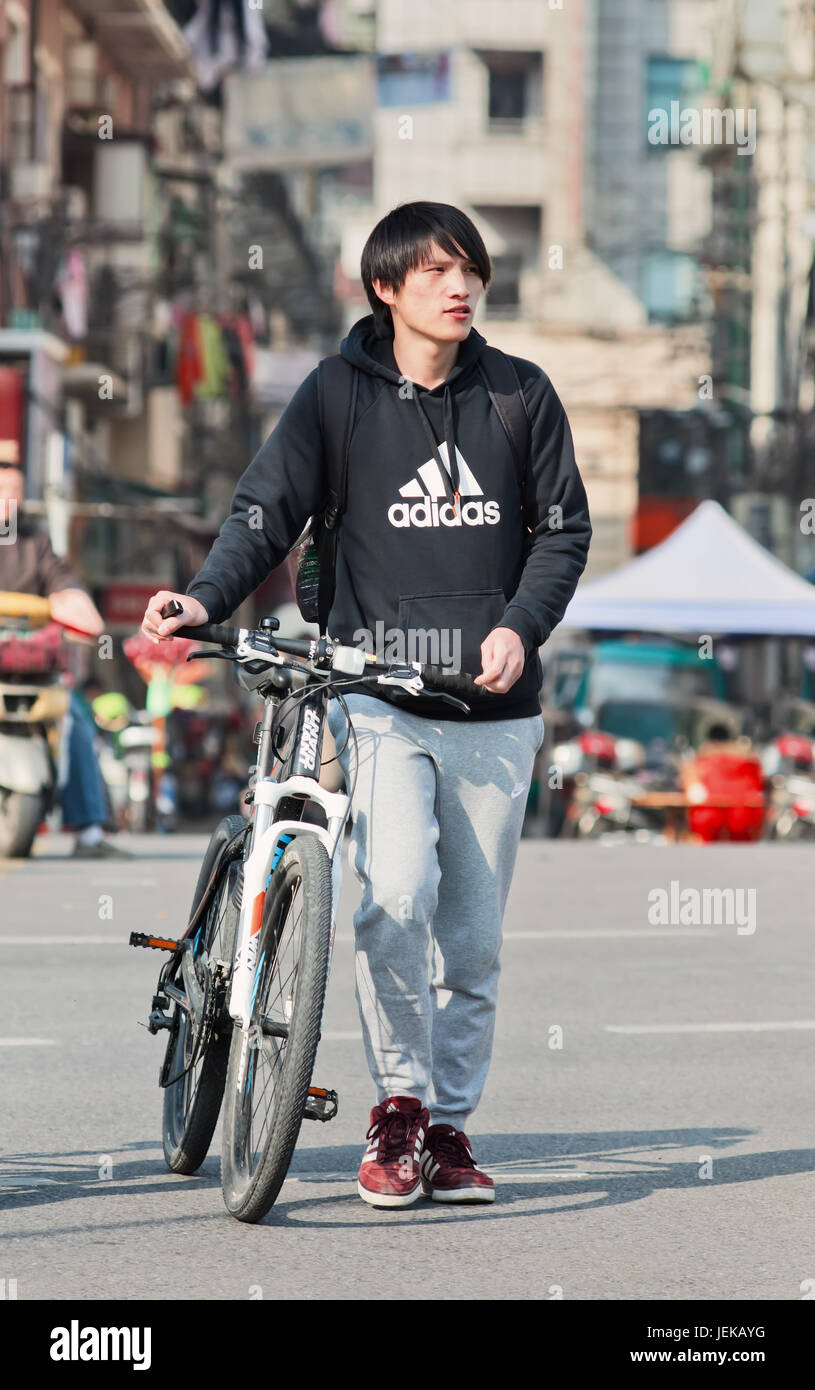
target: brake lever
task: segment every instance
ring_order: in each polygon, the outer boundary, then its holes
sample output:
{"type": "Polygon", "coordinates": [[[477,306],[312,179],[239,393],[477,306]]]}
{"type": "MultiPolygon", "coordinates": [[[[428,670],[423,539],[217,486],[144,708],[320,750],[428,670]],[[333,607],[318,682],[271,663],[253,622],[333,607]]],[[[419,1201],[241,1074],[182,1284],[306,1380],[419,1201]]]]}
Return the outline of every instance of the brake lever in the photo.
{"type": "Polygon", "coordinates": [[[468,714],[471,713],[471,707],[463,701],[456,697],[446,692],[435,692],[431,689],[427,690],[428,697],[445,701],[464,712],[468,714]]]}
{"type": "Polygon", "coordinates": [[[201,649],[190,652],[186,658],[187,662],[198,659],[222,659],[230,661],[238,660],[235,654],[213,649],[201,649]]]}

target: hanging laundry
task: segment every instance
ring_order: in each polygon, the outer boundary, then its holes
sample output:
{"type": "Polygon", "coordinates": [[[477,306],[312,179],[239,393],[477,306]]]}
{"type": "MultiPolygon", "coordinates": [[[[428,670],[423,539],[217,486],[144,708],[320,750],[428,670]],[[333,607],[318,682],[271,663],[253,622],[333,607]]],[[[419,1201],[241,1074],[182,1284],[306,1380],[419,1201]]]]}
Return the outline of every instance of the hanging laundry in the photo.
{"type": "Polygon", "coordinates": [[[88,297],[85,261],[81,252],[74,248],[64,257],[57,274],[56,285],[60,298],[63,316],[68,336],[76,341],[87,337],[87,319],[88,297]]]}
{"type": "Polygon", "coordinates": [[[268,43],[262,15],[256,7],[249,8],[243,0],[200,0],[196,14],[182,30],[195,64],[197,81],[201,91],[208,92],[214,90],[228,71],[237,66],[250,73],[262,70],[266,58],[268,43]]]}
{"type": "Polygon", "coordinates": [[[246,307],[253,337],[255,342],[266,342],[268,334],[268,323],[266,310],[260,298],[255,293],[249,293],[246,298],[246,307]]]}
{"type": "Polygon", "coordinates": [[[175,371],[175,377],[182,403],[187,407],[192,404],[196,387],[200,384],[204,377],[204,363],[198,318],[195,314],[187,312],[182,315],[179,331],[178,348],[175,371]]]}
{"type": "Polygon", "coordinates": [[[253,379],[255,360],[255,344],[250,321],[246,314],[223,314],[220,319],[229,356],[238,373],[245,390],[253,379]]]}
{"type": "Polygon", "coordinates": [[[226,395],[230,369],[229,359],[224,344],[220,328],[216,320],[210,314],[201,314],[198,319],[198,327],[201,352],[202,375],[195,389],[196,398],[200,400],[215,399],[226,395]]]}

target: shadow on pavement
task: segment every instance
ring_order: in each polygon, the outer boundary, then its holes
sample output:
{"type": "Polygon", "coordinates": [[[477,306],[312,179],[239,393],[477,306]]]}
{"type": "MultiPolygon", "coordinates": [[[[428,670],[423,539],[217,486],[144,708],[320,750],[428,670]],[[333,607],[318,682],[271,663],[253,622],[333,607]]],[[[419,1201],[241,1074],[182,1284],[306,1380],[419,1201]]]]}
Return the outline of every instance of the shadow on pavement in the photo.
{"type": "MultiPolygon", "coordinates": [[[[363,1205],[356,1192],[355,1177],[361,1154],[360,1144],[297,1149],[288,1176],[304,1186],[347,1185],[347,1192],[320,1195],[315,1191],[294,1195],[287,1188],[261,1225],[303,1227],[406,1225],[428,1220],[447,1221],[502,1219],[557,1214],[639,1201],[658,1191],[697,1188],[707,1183],[717,1187],[815,1171],[815,1151],[811,1148],[725,1155],[716,1152],[754,1134],[748,1129],[698,1127],[694,1129],[576,1134],[473,1135],[478,1162],[493,1170],[498,1188],[495,1204],[453,1207],[422,1199],[409,1209],[381,1210],[363,1205]],[[710,1179],[702,1179],[699,1168],[707,1155],[714,1159],[710,1179]],[[671,1153],[695,1149],[694,1156],[672,1161],[671,1153]],[[576,1172],[563,1171],[566,1163],[576,1172]]],[[[156,1149],[150,1141],[121,1146],[113,1156],[111,1177],[99,1177],[100,1158],[72,1152],[5,1155],[0,1163],[0,1205],[8,1211],[112,1194],[172,1198],[174,1192],[211,1191],[215,1196],[220,1186],[220,1161],[213,1152],[192,1178],[171,1174],[160,1157],[129,1159],[119,1156],[131,1150],[156,1149]],[[87,1158],[81,1165],[65,1161],[75,1157],[87,1158]]],[[[209,1219],[230,1220],[224,1210],[167,1217],[165,1204],[152,1218],[101,1224],[93,1222],[86,1229],[113,1229],[209,1219]]]]}

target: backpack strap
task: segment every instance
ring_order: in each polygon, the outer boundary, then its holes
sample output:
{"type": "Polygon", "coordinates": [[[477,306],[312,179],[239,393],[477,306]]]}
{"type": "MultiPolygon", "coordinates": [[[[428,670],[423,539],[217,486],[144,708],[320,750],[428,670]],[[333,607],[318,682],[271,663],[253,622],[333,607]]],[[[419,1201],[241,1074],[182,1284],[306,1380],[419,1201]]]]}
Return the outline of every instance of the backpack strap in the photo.
{"type": "Polygon", "coordinates": [[[323,533],[320,551],[320,577],[318,603],[320,629],[325,631],[334,595],[337,545],[339,524],[346,506],[347,490],[348,455],[357,401],[359,372],[339,353],[319,361],[317,381],[324,468],[326,484],[326,500],[320,513],[320,523],[323,533]]]}
{"type": "Polygon", "coordinates": [[[529,510],[526,492],[531,441],[531,425],[526,402],[515,366],[510,357],[493,346],[485,345],[476,365],[484,381],[489,395],[512,449],[521,500],[521,508],[526,522],[529,510]]]}

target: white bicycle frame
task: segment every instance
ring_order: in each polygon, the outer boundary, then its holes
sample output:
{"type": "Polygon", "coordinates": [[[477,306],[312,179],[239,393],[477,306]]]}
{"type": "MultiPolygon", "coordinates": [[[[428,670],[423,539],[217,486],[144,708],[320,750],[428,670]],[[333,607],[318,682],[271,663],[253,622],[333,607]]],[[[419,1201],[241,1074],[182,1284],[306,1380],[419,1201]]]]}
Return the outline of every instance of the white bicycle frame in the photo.
{"type": "MultiPolygon", "coordinates": [[[[297,775],[278,783],[268,776],[258,781],[254,788],[254,812],[249,853],[243,864],[243,888],[228,1009],[232,1020],[249,1034],[259,935],[270,877],[282,836],[314,835],[325,847],[333,868],[334,856],[340,851],[343,832],[350,808],[350,797],[344,793],[327,791],[313,778],[297,775]],[[280,799],[287,796],[303,797],[323,807],[328,828],[293,819],[273,822],[274,813],[280,799]]],[[[357,649],[337,645],[334,650],[333,671],[349,675],[361,675],[370,656],[357,649]]],[[[238,656],[259,658],[268,665],[285,664],[284,657],[249,645],[247,631],[242,629],[237,650],[238,656]]],[[[379,679],[382,684],[397,684],[415,694],[422,688],[418,673],[409,677],[381,675],[379,679]]],[[[332,903],[331,952],[333,947],[336,904],[332,903]]]]}
{"type": "MultiPolygon", "coordinates": [[[[233,973],[228,1006],[230,1016],[242,1028],[248,1028],[251,1016],[251,1004],[257,958],[258,941],[269,878],[281,837],[314,836],[324,845],[331,862],[338,851],[350,806],[350,799],[346,793],[328,791],[309,777],[293,776],[280,783],[267,778],[256,784],[254,791],[255,814],[249,854],[243,865],[243,888],[233,973]],[[274,811],[281,797],[305,796],[323,808],[328,824],[327,828],[293,819],[272,822],[274,811]]],[[[334,915],[332,910],[332,939],[334,915]]]]}

